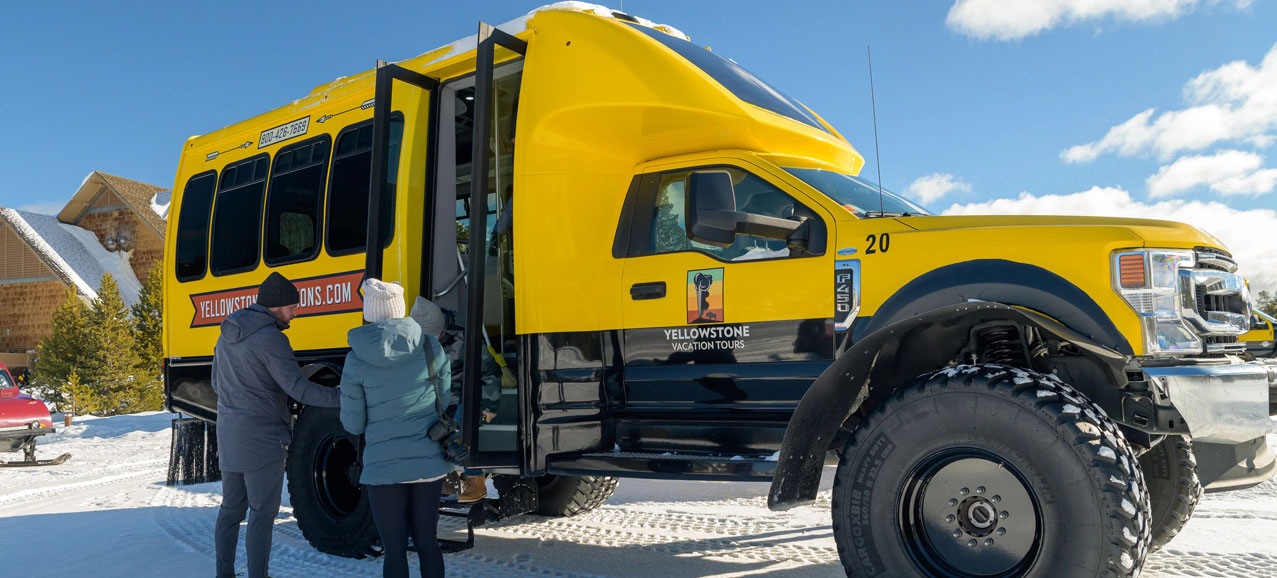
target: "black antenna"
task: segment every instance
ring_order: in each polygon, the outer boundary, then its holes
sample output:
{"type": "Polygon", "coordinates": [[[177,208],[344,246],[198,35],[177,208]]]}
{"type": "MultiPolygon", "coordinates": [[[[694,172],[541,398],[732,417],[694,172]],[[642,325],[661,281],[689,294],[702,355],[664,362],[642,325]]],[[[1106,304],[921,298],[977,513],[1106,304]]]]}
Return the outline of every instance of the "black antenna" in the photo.
{"type": "Polygon", "coordinates": [[[869,70],[869,76],[871,88],[871,105],[872,109],[875,143],[875,158],[877,167],[878,179],[878,189],[880,197],[880,216],[885,215],[883,204],[883,195],[880,157],[878,145],[878,134],[876,120],[876,102],[874,92],[874,86],[872,72],[872,61],[870,48],[867,44],[867,55],[869,70]]]}

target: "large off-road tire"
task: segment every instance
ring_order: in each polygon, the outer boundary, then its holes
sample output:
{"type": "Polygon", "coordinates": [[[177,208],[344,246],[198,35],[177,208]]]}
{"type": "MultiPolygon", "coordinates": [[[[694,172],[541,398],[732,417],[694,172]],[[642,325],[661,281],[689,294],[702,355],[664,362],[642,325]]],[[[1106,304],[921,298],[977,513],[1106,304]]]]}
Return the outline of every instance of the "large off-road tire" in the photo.
{"type": "Polygon", "coordinates": [[[347,557],[375,556],[379,551],[379,538],[366,493],[358,483],[359,468],[357,462],[360,439],[346,432],[340,424],[339,409],[308,406],[302,410],[294,429],[293,441],[289,449],[286,467],[291,504],[300,530],[311,545],[322,552],[347,557]]]}
{"type": "Polygon", "coordinates": [[[832,499],[834,538],[848,576],[945,576],[1122,577],[1139,575],[1150,539],[1148,498],[1131,446],[1103,410],[1055,377],[1004,366],[954,366],[922,377],[892,394],[858,425],[845,446],[836,473],[832,499]]]}
{"type": "Polygon", "coordinates": [[[1138,458],[1140,467],[1144,474],[1149,494],[1151,535],[1150,552],[1160,550],[1176,536],[1191,517],[1203,493],[1203,489],[1196,471],[1196,462],[1190,441],[1181,436],[1170,436],[1138,458]]]}
{"type": "Polygon", "coordinates": [[[538,489],[538,505],[536,513],[544,516],[569,517],[593,510],[605,503],[615,491],[619,480],[614,477],[590,476],[560,476],[548,475],[537,479],[538,489]]]}

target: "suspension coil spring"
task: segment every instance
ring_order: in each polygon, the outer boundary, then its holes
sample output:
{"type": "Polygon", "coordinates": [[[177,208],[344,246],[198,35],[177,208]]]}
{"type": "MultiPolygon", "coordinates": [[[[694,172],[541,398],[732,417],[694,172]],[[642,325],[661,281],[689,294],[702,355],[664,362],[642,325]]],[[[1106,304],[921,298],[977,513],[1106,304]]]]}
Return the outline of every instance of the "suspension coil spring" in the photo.
{"type": "Polygon", "coordinates": [[[1026,362],[1019,332],[1015,326],[998,326],[986,329],[980,333],[982,360],[986,363],[995,363],[1008,365],[1021,366],[1026,362]]]}

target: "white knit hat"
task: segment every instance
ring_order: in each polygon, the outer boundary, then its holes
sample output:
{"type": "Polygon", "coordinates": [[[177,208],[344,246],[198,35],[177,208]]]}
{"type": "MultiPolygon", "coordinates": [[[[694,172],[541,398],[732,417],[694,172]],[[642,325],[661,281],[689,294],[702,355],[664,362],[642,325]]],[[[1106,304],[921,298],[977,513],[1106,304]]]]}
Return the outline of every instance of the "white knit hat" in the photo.
{"type": "Polygon", "coordinates": [[[418,296],[411,311],[410,316],[422,326],[423,334],[436,336],[442,333],[446,328],[446,319],[440,307],[435,303],[420,296],[418,296]]]}
{"type": "Polygon", "coordinates": [[[364,281],[361,288],[363,295],[363,316],[366,321],[373,323],[388,319],[401,318],[405,316],[405,305],[403,297],[404,289],[397,283],[387,283],[374,278],[369,278],[364,281]]]}

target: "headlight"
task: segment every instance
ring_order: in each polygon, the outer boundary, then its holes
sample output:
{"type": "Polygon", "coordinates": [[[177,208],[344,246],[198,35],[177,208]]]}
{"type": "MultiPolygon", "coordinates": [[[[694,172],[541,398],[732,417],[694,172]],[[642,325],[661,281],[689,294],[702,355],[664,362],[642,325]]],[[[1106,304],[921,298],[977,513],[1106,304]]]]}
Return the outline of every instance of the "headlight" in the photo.
{"type": "Polygon", "coordinates": [[[1146,355],[1171,355],[1203,352],[1202,340],[1185,324],[1180,286],[1180,270],[1195,267],[1195,252],[1188,250],[1140,250],[1116,253],[1113,258],[1113,271],[1114,287],[1141,317],[1146,355]]]}

